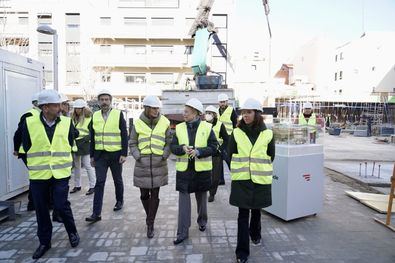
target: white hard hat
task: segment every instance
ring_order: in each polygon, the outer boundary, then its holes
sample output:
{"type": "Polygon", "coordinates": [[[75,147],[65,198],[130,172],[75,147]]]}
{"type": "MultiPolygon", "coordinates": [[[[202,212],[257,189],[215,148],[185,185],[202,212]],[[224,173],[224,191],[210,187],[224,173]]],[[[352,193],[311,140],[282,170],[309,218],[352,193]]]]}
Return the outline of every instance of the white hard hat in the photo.
{"type": "Polygon", "coordinates": [[[156,108],[160,108],[161,107],[161,103],[158,97],[157,96],[149,95],[150,96],[146,96],[143,101],[143,106],[147,106],[156,108]]]}
{"type": "Polygon", "coordinates": [[[309,102],[305,102],[303,105],[303,109],[312,109],[313,108],[311,103],[309,102]]]}
{"type": "Polygon", "coordinates": [[[54,90],[42,90],[44,91],[40,92],[38,99],[38,105],[51,104],[57,104],[62,102],[61,98],[58,92],[54,90]]]}
{"type": "Polygon", "coordinates": [[[248,98],[243,104],[241,108],[239,109],[244,110],[253,110],[262,111],[262,107],[261,103],[257,100],[252,98],[248,98]]]}
{"type": "Polygon", "coordinates": [[[218,95],[218,102],[225,101],[229,100],[228,96],[224,93],[222,93],[218,95]]]}
{"type": "Polygon", "coordinates": [[[87,106],[87,103],[82,99],[78,99],[73,102],[73,107],[76,108],[83,108],[87,106]]]}
{"type": "Polygon", "coordinates": [[[208,112],[213,112],[217,114],[218,116],[219,114],[218,109],[215,107],[211,105],[207,107],[206,107],[205,111],[208,112]]]}
{"type": "Polygon", "coordinates": [[[65,102],[69,101],[68,97],[64,94],[62,93],[58,94],[60,95],[61,101],[61,102],[65,102]]]}
{"type": "Polygon", "coordinates": [[[201,113],[203,113],[204,110],[203,105],[199,100],[195,98],[192,98],[188,100],[185,105],[188,106],[189,106],[197,110],[201,113]]]}
{"type": "Polygon", "coordinates": [[[32,102],[37,101],[38,101],[38,99],[40,92],[36,92],[38,93],[33,94],[31,100],[32,102]]]}
{"type": "Polygon", "coordinates": [[[112,96],[112,95],[110,91],[106,89],[102,89],[102,91],[101,89],[97,95],[98,99],[101,95],[107,95],[112,96]]]}

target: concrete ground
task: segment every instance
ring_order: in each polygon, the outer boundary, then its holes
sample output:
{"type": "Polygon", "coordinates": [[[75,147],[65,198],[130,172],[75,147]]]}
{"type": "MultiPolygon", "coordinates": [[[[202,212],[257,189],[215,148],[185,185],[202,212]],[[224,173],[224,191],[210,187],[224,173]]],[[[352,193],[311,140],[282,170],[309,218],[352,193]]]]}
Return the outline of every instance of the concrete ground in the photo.
{"type": "MultiPolygon", "coordinates": [[[[38,262],[235,262],[235,252],[237,225],[237,209],[228,204],[230,189],[229,175],[226,176],[226,185],[220,187],[215,202],[208,205],[209,219],[207,230],[203,233],[198,230],[195,202],[192,197],[193,209],[189,240],[175,247],[172,242],[175,237],[177,225],[177,208],[178,195],[175,189],[175,175],[174,162],[169,160],[169,185],[162,188],[160,194],[161,201],[156,222],[156,236],[150,240],[146,238],[145,217],[139,198],[139,190],[132,185],[132,173],[133,161],[129,157],[124,169],[125,193],[125,205],[122,211],[113,212],[114,198],[114,189],[111,176],[108,177],[104,199],[103,220],[93,225],[87,224],[83,219],[91,213],[93,196],[84,196],[84,191],[69,196],[82,243],[76,248],[72,249],[69,244],[65,230],[61,224],[55,223],[51,250],[38,262]]],[[[395,262],[395,233],[373,221],[375,212],[343,194],[347,190],[366,190],[363,185],[349,183],[349,179],[330,170],[326,170],[325,187],[324,210],[316,216],[306,217],[288,223],[263,212],[262,222],[263,245],[251,246],[250,262],[376,262],[395,262]]],[[[0,224],[0,262],[32,262],[31,256],[38,244],[34,212],[22,211],[16,221],[10,221],[0,224]]],[[[26,196],[22,196],[22,210],[26,210],[26,196]]],[[[86,187],[86,176],[83,177],[86,187]]]]}
{"type": "MultiPolygon", "coordinates": [[[[342,134],[339,136],[334,136],[326,135],[324,139],[325,163],[325,167],[345,175],[372,186],[385,187],[389,187],[395,161],[395,144],[390,144],[382,143],[376,140],[375,137],[356,137],[346,134],[342,134]]],[[[378,189],[387,192],[387,189],[377,188],[378,189]]]]}

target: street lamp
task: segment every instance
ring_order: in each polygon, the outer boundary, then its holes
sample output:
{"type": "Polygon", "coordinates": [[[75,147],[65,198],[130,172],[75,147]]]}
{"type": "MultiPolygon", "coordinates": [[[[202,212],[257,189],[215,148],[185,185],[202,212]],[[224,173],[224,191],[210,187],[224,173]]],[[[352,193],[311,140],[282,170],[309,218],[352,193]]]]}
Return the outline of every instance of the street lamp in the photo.
{"type": "Polygon", "coordinates": [[[58,91],[58,38],[57,31],[49,26],[47,25],[41,25],[37,27],[37,32],[48,35],[53,35],[53,67],[54,77],[53,81],[54,85],[54,90],[58,91]]]}

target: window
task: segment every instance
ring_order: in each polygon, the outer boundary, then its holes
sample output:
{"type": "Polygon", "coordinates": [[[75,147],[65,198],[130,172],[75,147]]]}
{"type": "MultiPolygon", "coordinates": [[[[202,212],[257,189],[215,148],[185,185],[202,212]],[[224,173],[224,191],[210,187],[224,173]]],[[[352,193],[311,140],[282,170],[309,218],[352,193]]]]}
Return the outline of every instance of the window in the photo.
{"type": "Polygon", "coordinates": [[[144,73],[124,73],[125,82],[128,83],[142,84],[146,83],[146,78],[144,73]]]}
{"type": "Polygon", "coordinates": [[[109,54],[111,51],[111,45],[100,45],[100,53],[105,54],[109,54]]]}
{"type": "Polygon", "coordinates": [[[28,17],[18,17],[18,24],[21,25],[28,25],[28,17]]]}
{"type": "Polygon", "coordinates": [[[257,65],[251,65],[251,69],[255,71],[257,70],[257,65]]]}
{"type": "Polygon", "coordinates": [[[78,28],[80,25],[80,14],[78,13],[66,13],[66,24],[68,28],[78,28]]]}
{"type": "Polygon", "coordinates": [[[335,74],[335,81],[337,81],[337,71],[335,74]]]}
{"type": "Polygon", "coordinates": [[[173,84],[174,80],[174,76],[173,73],[152,73],[151,75],[151,79],[153,83],[158,84],[173,84]]]}
{"type": "Polygon", "coordinates": [[[213,24],[214,22],[215,27],[220,28],[227,28],[227,15],[225,14],[213,14],[212,19],[213,24]]]}
{"type": "Polygon", "coordinates": [[[162,54],[162,55],[166,54],[170,55],[174,53],[174,47],[172,46],[152,46],[151,49],[151,53],[154,54],[162,54]]]}
{"type": "Polygon", "coordinates": [[[100,17],[100,25],[102,25],[106,26],[111,25],[111,17],[100,17]]]}
{"type": "Polygon", "coordinates": [[[37,16],[39,26],[40,25],[47,25],[52,23],[52,15],[50,14],[41,14],[37,16]]]}
{"type": "Polygon", "coordinates": [[[147,24],[146,18],[144,17],[124,17],[124,25],[131,26],[146,26],[147,24]]]}
{"type": "Polygon", "coordinates": [[[156,26],[173,26],[174,24],[174,18],[152,18],[151,21],[151,25],[156,26]]]}
{"type": "Polygon", "coordinates": [[[339,80],[342,80],[343,76],[343,72],[341,70],[339,73],[339,80]]]}
{"type": "Polygon", "coordinates": [[[101,75],[101,81],[104,82],[111,82],[111,72],[102,72],[101,75]]]}
{"type": "Polygon", "coordinates": [[[68,70],[66,72],[66,81],[68,85],[77,84],[81,83],[80,82],[80,71],[76,71],[68,70]]]}
{"type": "Polygon", "coordinates": [[[179,1],[181,0],[118,0],[118,7],[121,8],[178,8],[179,6],[179,1]]]}
{"type": "Polygon", "coordinates": [[[145,55],[146,53],[146,46],[142,45],[124,45],[124,54],[131,55],[145,55]]]}
{"type": "Polygon", "coordinates": [[[215,57],[222,57],[226,58],[227,54],[227,45],[225,44],[217,44],[212,46],[212,56],[215,57]]]}
{"type": "Polygon", "coordinates": [[[44,70],[44,78],[47,84],[48,83],[52,83],[53,81],[53,71],[51,70],[44,70]]]}
{"type": "Polygon", "coordinates": [[[66,45],[66,52],[68,56],[76,56],[80,55],[80,43],[78,42],[67,42],[66,45]]]}
{"type": "Polygon", "coordinates": [[[52,43],[46,42],[39,42],[38,45],[38,55],[41,56],[52,56],[52,50],[53,48],[52,43]]]}
{"type": "Polygon", "coordinates": [[[185,49],[186,47],[184,54],[189,55],[191,55],[193,51],[193,46],[186,46],[185,49]]]}

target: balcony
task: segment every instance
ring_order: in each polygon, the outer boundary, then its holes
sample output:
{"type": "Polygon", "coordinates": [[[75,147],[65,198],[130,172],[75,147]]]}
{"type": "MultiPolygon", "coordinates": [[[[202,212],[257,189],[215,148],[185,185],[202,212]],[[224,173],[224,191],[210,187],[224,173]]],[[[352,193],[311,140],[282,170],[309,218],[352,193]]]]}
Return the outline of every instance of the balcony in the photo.
{"type": "Polygon", "coordinates": [[[147,68],[152,67],[188,67],[188,60],[189,56],[184,54],[158,54],[138,55],[116,54],[104,54],[98,55],[93,63],[93,66],[110,67],[143,67],[147,68]]]}

